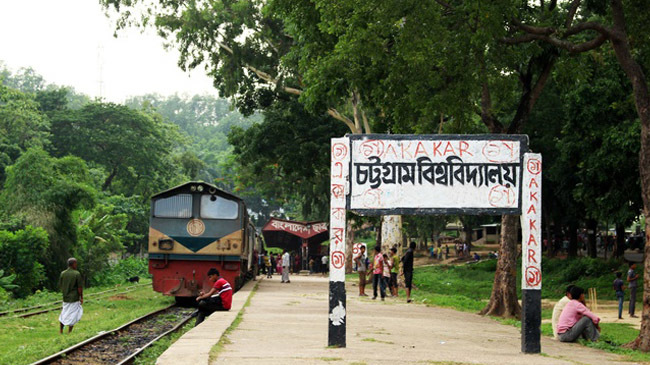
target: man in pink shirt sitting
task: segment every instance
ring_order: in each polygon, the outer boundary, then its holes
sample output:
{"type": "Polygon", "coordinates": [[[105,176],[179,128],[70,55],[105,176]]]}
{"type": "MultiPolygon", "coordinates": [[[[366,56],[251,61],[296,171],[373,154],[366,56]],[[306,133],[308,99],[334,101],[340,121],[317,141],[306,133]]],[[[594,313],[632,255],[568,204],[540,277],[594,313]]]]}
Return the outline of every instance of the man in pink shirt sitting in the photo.
{"type": "Polygon", "coordinates": [[[574,285],[570,292],[572,300],[567,303],[560,316],[557,328],[558,335],[560,342],[574,342],[577,338],[581,336],[586,339],[593,341],[597,341],[600,336],[600,328],[599,326],[600,318],[591,312],[584,304],[584,289],[574,285]]]}

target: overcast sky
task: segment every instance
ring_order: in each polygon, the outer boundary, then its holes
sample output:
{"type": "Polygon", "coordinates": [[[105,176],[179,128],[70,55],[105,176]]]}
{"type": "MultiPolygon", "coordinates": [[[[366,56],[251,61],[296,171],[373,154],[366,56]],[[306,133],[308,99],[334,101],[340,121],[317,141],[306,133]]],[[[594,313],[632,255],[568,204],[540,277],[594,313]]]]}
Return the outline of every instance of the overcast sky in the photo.
{"type": "Polygon", "coordinates": [[[113,38],[114,27],[110,19],[106,18],[97,0],[0,0],[0,59],[14,72],[21,67],[32,67],[49,82],[73,87],[78,91],[93,97],[100,96],[100,80],[103,80],[102,95],[106,101],[121,102],[130,96],[156,92],[165,95],[177,93],[218,95],[210,80],[201,69],[186,74],[176,65],[178,54],[175,50],[167,51],[163,49],[162,40],[151,31],[141,35],[139,30],[131,29],[119,33],[117,38],[113,38]]]}

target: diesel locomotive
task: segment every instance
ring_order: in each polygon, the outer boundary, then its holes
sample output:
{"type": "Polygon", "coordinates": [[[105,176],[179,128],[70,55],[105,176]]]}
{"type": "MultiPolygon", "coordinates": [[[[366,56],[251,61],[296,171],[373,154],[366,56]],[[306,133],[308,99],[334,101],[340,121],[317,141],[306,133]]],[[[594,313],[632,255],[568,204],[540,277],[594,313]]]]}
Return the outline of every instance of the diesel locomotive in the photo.
{"type": "Polygon", "coordinates": [[[198,296],[200,290],[209,291],[210,283],[206,275],[209,268],[214,267],[218,269],[223,277],[238,290],[252,274],[253,262],[253,250],[261,248],[261,237],[256,231],[250,220],[244,201],[238,197],[205,182],[190,182],[161,192],[151,197],[151,208],[148,249],[149,261],[149,272],[153,277],[153,290],[176,298],[178,302],[198,296]]]}

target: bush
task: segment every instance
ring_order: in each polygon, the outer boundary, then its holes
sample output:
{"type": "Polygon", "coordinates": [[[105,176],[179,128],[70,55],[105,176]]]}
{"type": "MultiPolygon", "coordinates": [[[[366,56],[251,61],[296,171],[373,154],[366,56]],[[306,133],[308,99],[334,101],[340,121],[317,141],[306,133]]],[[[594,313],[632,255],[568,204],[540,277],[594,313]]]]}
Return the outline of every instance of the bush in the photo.
{"type": "Polygon", "coordinates": [[[45,258],[49,245],[47,232],[44,229],[28,226],[23,230],[19,230],[15,232],[4,231],[0,231],[0,268],[8,275],[15,274],[16,278],[12,282],[19,287],[12,290],[16,297],[24,297],[30,294],[41,285],[45,278],[42,262],[45,258]]]}
{"type": "Polygon", "coordinates": [[[141,278],[147,278],[151,276],[148,273],[148,259],[143,258],[130,257],[119,261],[115,264],[108,267],[101,271],[88,280],[90,285],[103,285],[120,284],[126,282],[129,277],[138,276],[141,278]]]}

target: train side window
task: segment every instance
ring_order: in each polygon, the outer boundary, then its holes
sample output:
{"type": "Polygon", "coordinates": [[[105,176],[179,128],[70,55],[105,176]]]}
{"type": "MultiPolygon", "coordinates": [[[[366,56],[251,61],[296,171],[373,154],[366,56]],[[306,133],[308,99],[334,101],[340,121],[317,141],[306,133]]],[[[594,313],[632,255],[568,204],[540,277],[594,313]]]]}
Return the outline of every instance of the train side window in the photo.
{"type": "Polygon", "coordinates": [[[156,200],[154,207],[154,217],[171,218],[192,218],[192,194],[179,194],[177,195],[156,200]]]}
{"type": "Polygon", "coordinates": [[[201,197],[201,206],[200,213],[202,218],[213,219],[234,219],[238,218],[239,210],[239,204],[236,202],[219,196],[203,195],[201,197]]]}

